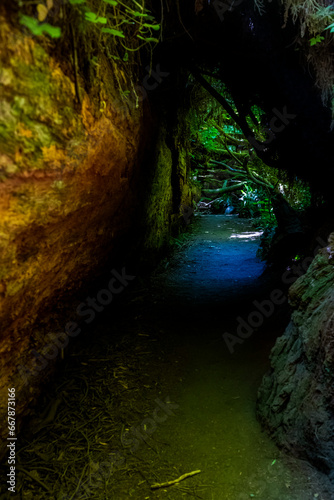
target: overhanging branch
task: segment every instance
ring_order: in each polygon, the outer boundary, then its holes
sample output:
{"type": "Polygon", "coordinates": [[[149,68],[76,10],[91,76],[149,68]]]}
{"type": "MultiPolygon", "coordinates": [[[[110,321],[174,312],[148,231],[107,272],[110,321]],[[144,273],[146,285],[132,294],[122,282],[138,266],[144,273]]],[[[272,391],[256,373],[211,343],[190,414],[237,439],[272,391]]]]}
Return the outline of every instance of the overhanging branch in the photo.
{"type": "Polygon", "coordinates": [[[245,118],[240,115],[237,115],[233,109],[224,97],[215,89],[209,83],[196,69],[192,69],[192,73],[195,78],[222,106],[240,128],[246,137],[253,136],[253,132],[249,127],[245,118]]]}

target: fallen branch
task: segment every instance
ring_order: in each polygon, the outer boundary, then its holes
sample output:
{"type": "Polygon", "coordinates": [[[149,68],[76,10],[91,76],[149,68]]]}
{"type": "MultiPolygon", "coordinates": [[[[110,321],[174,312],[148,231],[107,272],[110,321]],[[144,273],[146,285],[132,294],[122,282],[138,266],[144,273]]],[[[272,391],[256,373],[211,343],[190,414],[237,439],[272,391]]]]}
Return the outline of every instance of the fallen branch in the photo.
{"type": "MultiPolygon", "coordinates": [[[[213,163],[215,165],[220,165],[220,166],[228,168],[230,171],[232,167],[226,163],[225,163],[222,161],[213,160],[209,160],[209,164],[213,163]]],[[[243,172],[243,170],[239,170],[239,172],[243,172]]]]}
{"type": "Polygon", "coordinates": [[[272,186],[269,182],[264,179],[261,178],[256,172],[252,172],[249,168],[248,166],[248,162],[245,158],[243,165],[244,168],[247,173],[252,181],[257,184],[261,185],[267,188],[272,191],[274,190],[274,186],[272,186]]]}
{"type": "Polygon", "coordinates": [[[202,192],[205,196],[210,195],[216,195],[214,194],[220,195],[225,193],[237,191],[243,189],[246,183],[247,182],[241,182],[239,183],[229,187],[214,189],[202,189],[202,192]]]}
{"type": "Polygon", "coordinates": [[[163,483],[156,483],[152,485],[151,484],[151,489],[156,489],[161,488],[168,487],[172,485],[177,484],[181,481],[185,479],[193,476],[200,473],[201,471],[202,470],[198,470],[188,473],[187,473],[181,476],[177,479],[173,480],[163,483]]]}
{"type": "MultiPolygon", "coordinates": [[[[249,152],[247,151],[242,151],[240,152],[234,152],[234,156],[235,155],[238,157],[242,157],[249,156],[249,152]]],[[[215,148],[215,153],[219,153],[228,154],[228,150],[226,149],[215,148]]]]}
{"type": "MultiPolygon", "coordinates": [[[[245,171],[240,169],[234,168],[222,162],[219,162],[215,160],[210,160],[210,163],[218,165],[226,166],[226,169],[233,173],[239,173],[245,175],[246,175],[246,173],[245,171]]],[[[212,171],[207,171],[210,172],[216,173],[223,172],[225,171],[223,170],[214,170],[212,171]]]]}
{"type": "Polygon", "coordinates": [[[215,178],[212,176],[198,175],[198,179],[202,180],[203,182],[212,183],[219,183],[219,184],[223,183],[223,180],[215,178]]]}

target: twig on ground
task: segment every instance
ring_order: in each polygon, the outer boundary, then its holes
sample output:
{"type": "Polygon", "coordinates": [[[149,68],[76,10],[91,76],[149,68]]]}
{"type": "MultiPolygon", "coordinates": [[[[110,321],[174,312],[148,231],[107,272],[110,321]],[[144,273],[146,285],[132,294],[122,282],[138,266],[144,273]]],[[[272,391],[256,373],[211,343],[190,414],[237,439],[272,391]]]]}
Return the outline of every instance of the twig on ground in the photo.
{"type": "Polygon", "coordinates": [[[184,474],[177,479],[173,480],[163,483],[156,483],[152,485],[151,484],[151,489],[155,489],[167,487],[172,485],[176,484],[185,479],[193,476],[200,473],[201,471],[202,470],[197,470],[192,472],[184,474]]]}

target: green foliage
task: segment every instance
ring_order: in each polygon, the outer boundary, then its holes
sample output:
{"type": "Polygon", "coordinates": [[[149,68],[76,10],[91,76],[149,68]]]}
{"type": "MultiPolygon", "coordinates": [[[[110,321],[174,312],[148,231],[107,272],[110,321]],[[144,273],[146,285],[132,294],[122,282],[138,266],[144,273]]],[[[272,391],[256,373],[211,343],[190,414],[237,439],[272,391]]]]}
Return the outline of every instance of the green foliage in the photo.
{"type": "Polygon", "coordinates": [[[303,212],[311,206],[312,202],[312,196],[310,186],[302,180],[296,178],[292,179],[286,178],[282,178],[279,187],[281,192],[292,207],[299,212],[303,212]]]}
{"type": "Polygon", "coordinates": [[[250,185],[246,185],[245,190],[242,191],[242,195],[240,198],[243,204],[239,212],[242,216],[254,218],[256,219],[255,225],[257,229],[263,230],[269,228],[276,227],[277,223],[273,210],[270,198],[269,198],[267,190],[260,188],[255,188],[250,185]]]}
{"type": "Polygon", "coordinates": [[[242,207],[239,213],[244,217],[251,217],[258,216],[259,212],[259,198],[258,191],[251,186],[250,185],[246,185],[244,190],[241,191],[240,199],[242,202],[242,207]]]}
{"type": "Polygon", "coordinates": [[[204,126],[202,127],[201,127],[198,133],[198,137],[202,145],[209,151],[214,151],[218,146],[218,142],[215,140],[219,137],[219,133],[218,131],[215,127],[209,126],[204,126]]]}
{"type": "Polygon", "coordinates": [[[334,23],[331,24],[324,29],[326,30],[330,30],[331,33],[334,33],[334,23]]]}
{"type": "MultiPolygon", "coordinates": [[[[160,25],[156,21],[144,4],[142,6],[134,0],[125,0],[125,3],[114,0],[69,0],[70,5],[82,19],[82,28],[85,29],[85,24],[94,26],[106,37],[110,36],[117,40],[123,40],[132,47],[122,46],[127,51],[135,51],[144,45],[151,43],[158,43],[159,39],[151,35],[160,31],[160,25]],[[137,39],[137,43],[133,42],[137,39]]],[[[47,4],[42,3],[38,3],[36,10],[37,18],[26,15],[21,15],[20,19],[20,23],[28,28],[34,36],[38,36],[46,34],[53,38],[59,38],[61,35],[61,28],[42,22],[53,8],[53,4],[52,0],[47,0],[47,4]]],[[[127,55],[122,59],[125,63],[128,59],[127,55]]],[[[120,59],[116,55],[115,59],[120,59]]]]}
{"type": "MultiPolygon", "coordinates": [[[[105,7],[113,7],[112,11],[105,10],[104,16],[100,16],[91,10],[86,11],[86,6],[82,6],[81,8],[85,16],[85,20],[97,24],[108,24],[108,26],[100,29],[102,33],[121,39],[128,39],[124,31],[124,27],[128,26],[131,31],[135,31],[135,36],[145,43],[158,43],[158,39],[152,36],[152,30],[156,32],[160,30],[160,24],[156,23],[154,18],[151,14],[145,7],[138,4],[135,0],[129,1],[126,5],[115,0],[100,0],[100,4],[106,4],[105,7]]],[[[140,48],[139,46],[135,48],[126,47],[126,50],[134,51],[140,48]]],[[[80,0],[80,4],[84,4],[87,0],[80,0]]],[[[97,12],[100,12],[100,7],[97,12]]],[[[125,62],[128,61],[126,57],[125,62]]]]}
{"type": "Polygon", "coordinates": [[[311,38],[310,41],[310,46],[313,46],[317,44],[322,42],[324,39],[324,37],[319,35],[320,34],[316,35],[316,37],[311,38]]]}
{"type": "MultiPolygon", "coordinates": [[[[124,34],[121,31],[109,28],[102,28],[102,30],[100,30],[104,33],[108,33],[111,34],[115,36],[118,36],[122,38],[125,38],[124,34]]],[[[124,57],[123,60],[125,60],[124,57]]]]}
{"type": "Polygon", "coordinates": [[[190,234],[186,232],[185,233],[181,233],[178,237],[170,237],[170,239],[169,243],[172,248],[179,248],[179,249],[183,247],[189,242],[190,238],[190,234]]]}
{"type": "Polygon", "coordinates": [[[256,222],[254,226],[258,229],[264,230],[267,229],[276,228],[277,224],[277,222],[270,200],[267,198],[264,199],[259,201],[259,208],[260,216],[256,222]]]}
{"type": "Polygon", "coordinates": [[[159,31],[160,29],[160,25],[155,25],[144,23],[143,26],[145,28],[150,28],[156,31],[159,31]]]}
{"type": "Polygon", "coordinates": [[[53,38],[59,38],[61,35],[61,28],[53,26],[47,23],[40,23],[36,18],[29,16],[21,15],[19,21],[22,25],[27,27],[33,35],[38,36],[46,34],[53,38]]]}
{"type": "Polygon", "coordinates": [[[225,133],[229,134],[238,135],[242,136],[242,132],[237,128],[236,129],[235,125],[232,125],[224,123],[223,125],[223,129],[225,133]]]}
{"type": "Polygon", "coordinates": [[[107,24],[107,18],[103,17],[99,17],[94,13],[90,11],[86,12],[85,13],[85,19],[88,21],[95,23],[107,24]]]}

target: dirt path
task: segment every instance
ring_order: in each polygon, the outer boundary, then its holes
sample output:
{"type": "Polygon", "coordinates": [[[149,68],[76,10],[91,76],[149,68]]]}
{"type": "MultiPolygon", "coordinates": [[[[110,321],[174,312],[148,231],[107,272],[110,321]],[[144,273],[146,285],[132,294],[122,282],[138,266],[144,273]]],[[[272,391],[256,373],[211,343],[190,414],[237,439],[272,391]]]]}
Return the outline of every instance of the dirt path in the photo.
{"type": "Polygon", "coordinates": [[[231,353],[222,337],[225,332],[235,334],[239,317],[246,319],[254,308],[253,301],[268,298],[271,290],[277,285],[262,276],[263,265],[255,259],[260,236],[252,228],[249,221],[230,216],[201,216],[197,220],[189,243],[157,274],[148,281],[138,277],[137,283],[124,301],[112,306],[92,327],[91,331],[73,344],[69,357],[50,392],[49,400],[60,399],[61,403],[54,420],[33,436],[27,432],[21,438],[21,464],[31,476],[23,472],[21,480],[22,499],[56,498],[62,500],[90,498],[119,500],[172,499],[191,498],[209,500],[245,500],[251,498],[263,500],[332,500],[334,495],[326,478],[306,463],[287,456],[279,450],[261,429],[255,417],[256,393],[262,377],[269,365],[269,354],[276,337],[283,332],[286,321],[285,308],[278,308],[270,318],[231,353]],[[201,469],[200,474],[184,480],[177,486],[151,490],[150,485],[175,479],[183,474],[201,469]],[[49,485],[52,495],[40,487],[40,482],[49,485]]]}
{"type": "Polygon", "coordinates": [[[168,335],[174,338],[173,352],[178,362],[186,366],[184,377],[178,386],[170,390],[173,398],[179,405],[178,415],[160,431],[164,439],[172,443],[172,449],[165,452],[171,454],[177,463],[182,463],[185,471],[199,469],[203,470],[201,479],[207,487],[201,491],[201,498],[220,500],[242,500],[250,498],[258,498],[264,500],[305,500],[318,498],[329,499],[334,497],[326,488],[326,478],[319,475],[307,464],[288,457],[279,451],[272,441],[262,432],[255,416],[255,409],[257,389],[263,376],[269,365],[269,354],[276,337],[283,332],[286,321],[286,308],[278,308],[273,317],[241,345],[236,344],[234,354],[230,353],[223,339],[223,332],[236,333],[237,317],[247,318],[250,311],[254,310],[253,299],[269,299],[270,292],[279,285],[262,276],[264,266],[255,259],[260,237],[252,228],[249,221],[230,216],[202,216],[189,246],[178,255],[176,266],[166,275],[164,292],[166,305],[173,303],[173,309],[180,318],[176,325],[171,317],[165,324],[168,335]]]}

